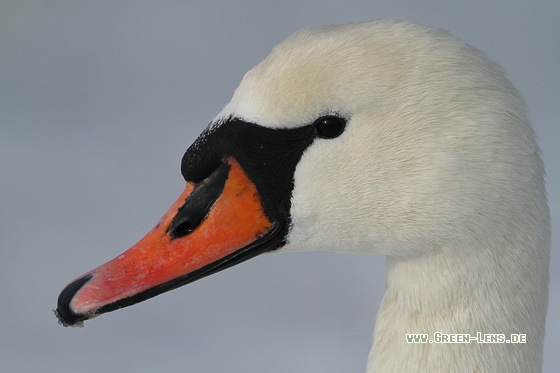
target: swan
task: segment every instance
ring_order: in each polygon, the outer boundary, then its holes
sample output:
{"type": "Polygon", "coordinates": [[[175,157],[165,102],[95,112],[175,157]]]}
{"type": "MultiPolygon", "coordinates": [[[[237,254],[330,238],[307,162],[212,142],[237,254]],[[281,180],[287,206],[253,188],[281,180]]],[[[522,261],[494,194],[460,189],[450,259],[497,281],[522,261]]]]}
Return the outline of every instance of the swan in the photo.
{"type": "Polygon", "coordinates": [[[266,58],[246,74],[225,107],[184,154],[180,169],[187,183],[184,192],[146,236],[123,254],[69,283],[59,295],[56,314],[63,326],[80,325],[89,318],[143,301],[266,252],[308,250],[386,255],[387,279],[385,292],[378,312],[367,372],[536,372],[541,371],[544,329],[548,298],[550,223],[545,189],[543,165],[523,100],[499,66],[480,52],[442,30],[405,20],[382,19],[365,22],[304,28],[277,45],[266,58]],[[407,334],[426,334],[433,343],[408,343],[407,334]],[[458,343],[435,343],[441,335],[444,342],[456,342],[465,335],[472,339],[458,343]]]}

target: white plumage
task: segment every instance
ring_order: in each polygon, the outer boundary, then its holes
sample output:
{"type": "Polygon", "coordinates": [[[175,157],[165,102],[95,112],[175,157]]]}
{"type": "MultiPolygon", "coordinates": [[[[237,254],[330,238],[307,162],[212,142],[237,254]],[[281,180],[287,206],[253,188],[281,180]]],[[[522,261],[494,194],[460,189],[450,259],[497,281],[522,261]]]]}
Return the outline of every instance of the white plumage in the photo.
{"type": "Polygon", "coordinates": [[[247,73],[230,101],[213,123],[233,116],[268,127],[289,128],[300,126],[325,113],[339,113],[349,118],[345,132],[337,139],[317,140],[303,155],[295,171],[291,210],[292,227],[284,250],[323,250],[387,255],[387,287],[376,322],[373,347],[369,356],[368,372],[420,371],[425,372],[533,372],[541,370],[545,315],[547,310],[550,225],[543,178],[543,166],[522,98],[498,66],[476,50],[443,31],[406,21],[388,19],[354,24],[308,28],[298,32],[277,46],[265,60],[247,73]],[[406,344],[405,333],[426,333],[431,336],[435,333],[520,333],[528,335],[526,344],[406,344]]]}

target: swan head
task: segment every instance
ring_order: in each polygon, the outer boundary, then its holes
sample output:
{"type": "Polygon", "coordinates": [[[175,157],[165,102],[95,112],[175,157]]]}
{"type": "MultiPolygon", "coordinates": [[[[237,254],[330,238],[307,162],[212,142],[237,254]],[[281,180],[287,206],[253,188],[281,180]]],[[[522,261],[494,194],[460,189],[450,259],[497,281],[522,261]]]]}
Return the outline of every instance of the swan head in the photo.
{"type": "Polygon", "coordinates": [[[440,30],[405,21],[381,20],[337,26],[312,27],[299,31],[274,48],[268,57],[246,74],[228,104],[186,152],[181,168],[187,183],[186,190],[146,238],[119,257],[71,282],[61,293],[56,313],[63,325],[75,325],[88,318],[142,301],[262,253],[277,250],[319,250],[382,254],[391,257],[413,257],[485,250],[508,238],[508,234],[528,224],[534,227],[544,224],[534,240],[546,239],[546,203],[544,199],[543,169],[523,101],[498,66],[480,52],[440,30]]]}
{"type": "Polygon", "coordinates": [[[317,138],[303,153],[295,168],[290,205],[290,228],[283,250],[328,250],[340,252],[365,252],[399,256],[420,255],[428,251],[458,248],[462,250],[469,242],[474,247],[506,234],[516,216],[524,216],[523,211],[534,208],[543,191],[542,185],[533,185],[535,180],[542,182],[543,171],[533,133],[528,123],[523,100],[498,66],[478,51],[441,30],[401,20],[380,20],[375,22],[307,28],[296,33],[274,48],[267,58],[246,74],[230,102],[213,122],[227,126],[227,118],[237,118],[269,128],[295,129],[312,123],[323,116],[333,115],[345,120],[345,131],[335,138],[317,138]]]}

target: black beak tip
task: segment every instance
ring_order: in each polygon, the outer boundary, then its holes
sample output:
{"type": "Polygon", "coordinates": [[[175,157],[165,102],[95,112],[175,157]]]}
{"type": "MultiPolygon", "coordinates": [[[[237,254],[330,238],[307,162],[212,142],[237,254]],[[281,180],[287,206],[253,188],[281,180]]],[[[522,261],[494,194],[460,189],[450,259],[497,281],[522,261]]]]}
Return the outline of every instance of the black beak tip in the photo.
{"type": "Polygon", "coordinates": [[[83,321],[91,317],[91,315],[79,314],[75,313],[70,307],[70,304],[73,298],[80,289],[93,277],[89,274],[77,279],[65,287],[58,297],[57,308],[54,312],[60,324],[66,327],[71,326],[83,326],[83,321]]]}

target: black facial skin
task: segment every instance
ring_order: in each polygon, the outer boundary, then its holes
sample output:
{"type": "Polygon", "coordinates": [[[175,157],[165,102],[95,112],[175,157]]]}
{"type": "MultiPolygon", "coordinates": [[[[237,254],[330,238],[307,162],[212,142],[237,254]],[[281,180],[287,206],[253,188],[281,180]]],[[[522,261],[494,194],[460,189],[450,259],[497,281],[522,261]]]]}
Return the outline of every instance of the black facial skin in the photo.
{"type": "Polygon", "coordinates": [[[186,181],[198,182],[204,179],[218,167],[226,157],[231,157],[237,160],[250,179],[257,187],[265,213],[272,221],[289,223],[290,198],[293,187],[293,180],[295,168],[306,148],[311,145],[316,136],[313,125],[308,125],[292,129],[271,129],[237,119],[230,119],[216,128],[202,134],[186,152],[182,160],[181,171],[186,181]]]}
{"type": "Polygon", "coordinates": [[[217,127],[203,133],[189,148],[183,157],[181,165],[181,172],[186,181],[199,182],[207,177],[222,162],[224,158],[230,156],[237,160],[250,179],[257,186],[265,212],[272,221],[283,221],[289,226],[290,199],[294,184],[294,175],[295,169],[303,153],[313,142],[317,138],[334,138],[339,136],[344,130],[346,122],[344,118],[333,115],[326,115],[317,119],[314,123],[290,129],[281,129],[268,128],[235,118],[230,119],[222,123],[217,127]]]}

